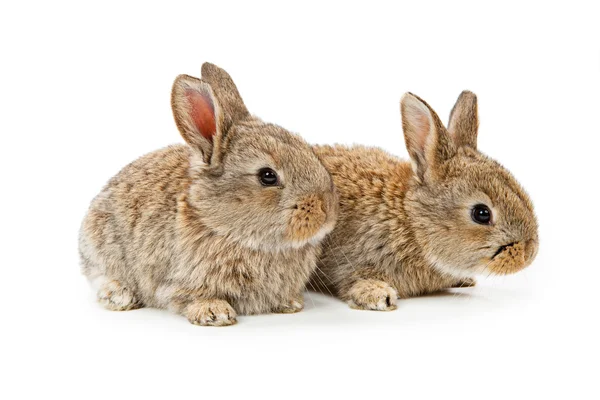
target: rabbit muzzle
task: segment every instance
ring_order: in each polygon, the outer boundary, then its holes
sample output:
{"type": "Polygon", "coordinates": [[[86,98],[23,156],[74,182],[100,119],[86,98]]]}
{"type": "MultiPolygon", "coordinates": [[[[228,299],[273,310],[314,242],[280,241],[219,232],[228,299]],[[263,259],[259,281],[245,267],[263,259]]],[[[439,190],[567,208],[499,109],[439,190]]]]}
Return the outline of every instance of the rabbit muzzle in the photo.
{"type": "Polygon", "coordinates": [[[531,264],[537,253],[538,248],[538,244],[537,240],[532,239],[524,241],[514,242],[499,247],[495,254],[492,257],[487,267],[490,272],[499,275],[505,275],[515,273],[523,269],[531,264]]]}
{"type": "Polygon", "coordinates": [[[288,240],[294,243],[306,243],[310,241],[317,241],[321,239],[333,229],[337,215],[337,198],[334,196],[312,194],[306,196],[301,199],[294,205],[291,217],[288,224],[286,235],[288,240]]]}

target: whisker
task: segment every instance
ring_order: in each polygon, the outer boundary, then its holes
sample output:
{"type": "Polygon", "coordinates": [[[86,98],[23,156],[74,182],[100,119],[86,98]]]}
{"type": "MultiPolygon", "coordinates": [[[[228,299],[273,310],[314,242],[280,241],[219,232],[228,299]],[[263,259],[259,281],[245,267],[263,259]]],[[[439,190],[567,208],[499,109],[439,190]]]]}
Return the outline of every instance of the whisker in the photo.
{"type": "MultiPolygon", "coordinates": [[[[336,264],[339,271],[340,268],[341,270],[341,266],[336,257],[335,254],[334,250],[331,244],[331,240],[329,236],[327,236],[324,242],[326,243],[330,250],[331,256],[336,264]]],[[[335,286],[333,282],[330,280],[331,283],[335,286]]]]}
{"type": "MultiPolygon", "coordinates": [[[[308,290],[307,289],[306,293],[309,297],[312,303],[314,308],[316,308],[316,305],[312,296],[308,290]]],[[[307,281],[307,284],[309,284],[313,290],[314,291],[316,291],[314,287],[310,281],[311,280],[307,281]]]]}
{"type": "MultiPolygon", "coordinates": [[[[343,250],[341,250],[341,246],[339,249],[342,254],[346,260],[347,262],[354,271],[356,271],[357,268],[352,264],[348,258],[343,250]]],[[[331,249],[331,244],[330,247],[331,249]]],[[[333,253],[333,248],[332,251],[333,253]]]]}
{"type": "MultiPolygon", "coordinates": [[[[319,272],[322,273],[325,278],[327,278],[326,276],[321,269],[317,266],[315,266],[317,271],[316,270],[313,276],[316,276],[320,283],[329,293],[332,297],[335,297],[329,288],[327,284],[323,281],[319,275],[319,272]]],[[[329,281],[332,283],[334,282],[329,281]]]]}

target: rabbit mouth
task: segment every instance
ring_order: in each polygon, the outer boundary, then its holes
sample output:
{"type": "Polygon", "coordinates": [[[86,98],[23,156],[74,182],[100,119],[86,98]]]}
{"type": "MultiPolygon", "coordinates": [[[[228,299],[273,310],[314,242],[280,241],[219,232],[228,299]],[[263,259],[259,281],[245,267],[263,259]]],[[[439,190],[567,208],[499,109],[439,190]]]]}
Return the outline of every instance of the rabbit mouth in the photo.
{"type": "Polygon", "coordinates": [[[288,224],[286,235],[289,241],[302,245],[307,243],[318,236],[324,236],[329,232],[322,233],[324,228],[328,227],[328,216],[324,206],[323,200],[318,195],[308,195],[296,204],[292,210],[292,214],[288,224]]]}
{"type": "Polygon", "coordinates": [[[506,275],[516,273],[531,264],[537,253],[538,247],[537,239],[526,240],[528,241],[513,242],[500,246],[491,257],[487,256],[480,259],[472,265],[468,266],[463,265],[459,268],[452,264],[447,263],[435,256],[430,254],[426,257],[432,266],[439,271],[457,278],[466,278],[476,276],[477,274],[490,273],[497,275],[506,275]]]}
{"type": "Polygon", "coordinates": [[[508,244],[500,246],[493,256],[491,258],[492,260],[498,256],[500,254],[510,247],[516,244],[516,242],[513,242],[508,244]]]}
{"type": "Polygon", "coordinates": [[[491,258],[487,268],[493,273],[499,275],[505,275],[515,273],[530,265],[537,252],[537,242],[533,240],[529,240],[527,241],[513,242],[500,246],[493,256],[491,258]]]}
{"type": "Polygon", "coordinates": [[[335,226],[335,222],[326,223],[322,225],[320,229],[310,237],[303,237],[299,239],[293,239],[290,241],[292,248],[300,248],[308,244],[311,245],[317,245],[332,231],[335,226]]]}

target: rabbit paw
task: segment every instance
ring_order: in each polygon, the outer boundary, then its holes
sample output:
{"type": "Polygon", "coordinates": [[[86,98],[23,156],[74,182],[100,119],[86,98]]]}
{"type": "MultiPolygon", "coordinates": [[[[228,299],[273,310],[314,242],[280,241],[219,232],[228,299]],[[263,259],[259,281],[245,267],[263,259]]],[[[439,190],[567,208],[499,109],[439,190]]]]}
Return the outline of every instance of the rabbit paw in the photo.
{"type": "Polygon", "coordinates": [[[137,298],[134,292],[128,288],[124,286],[119,282],[115,280],[109,280],[102,284],[102,285],[98,291],[97,296],[99,303],[109,310],[118,311],[123,311],[141,308],[142,304],[137,298]]]}
{"type": "Polygon", "coordinates": [[[385,282],[377,280],[368,279],[366,280],[361,280],[355,283],[348,292],[348,303],[350,307],[356,309],[369,310],[390,311],[396,309],[397,291],[385,282]]]}
{"type": "Polygon", "coordinates": [[[184,314],[192,324],[204,326],[226,326],[235,324],[237,322],[236,317],[236,312],[226,300],[201,300],[191,303],[185,310],[184,314]]]}
{"type": "Polygon", "coordinates": [[[461,288],[472,287],[476,286],[476,280],[472,278],[464,278],[453,285],[451,288],[461,288]]]}
{"type": "Polygon", "coordinates": [[[304,307],[304,303],[303,298],[300,294],[300,296],[292,299],[288,302],[284,304],[282,304],[279,308],[274,311],[277,313],[296,313],[302,311],[304,307]]]}

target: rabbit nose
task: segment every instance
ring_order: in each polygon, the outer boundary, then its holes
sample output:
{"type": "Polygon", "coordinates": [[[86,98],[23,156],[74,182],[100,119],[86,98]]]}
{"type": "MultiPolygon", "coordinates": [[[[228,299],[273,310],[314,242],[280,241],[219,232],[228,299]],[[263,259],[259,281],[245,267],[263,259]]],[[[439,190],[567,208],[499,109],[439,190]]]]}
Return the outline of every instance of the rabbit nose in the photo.
{"type": "Polygon", "coordinates": [[[288,227],[288,237],[294,240],[308,240],[318,232],[326,221],[327,214],[324,210],[324,208],[322,197],[312,194],[301,199],[294,205],[291,219],[290,219],[288,227]]]}
{"type": "Polygon", "coordinates": [[[295,208],[300,210],[306,213],[315,212],[318,210],[325,211],[323,208],[323,203],[320,199],[315,196],[309,196],[296,204],[295,208]]]}

